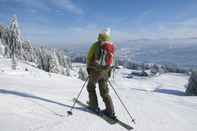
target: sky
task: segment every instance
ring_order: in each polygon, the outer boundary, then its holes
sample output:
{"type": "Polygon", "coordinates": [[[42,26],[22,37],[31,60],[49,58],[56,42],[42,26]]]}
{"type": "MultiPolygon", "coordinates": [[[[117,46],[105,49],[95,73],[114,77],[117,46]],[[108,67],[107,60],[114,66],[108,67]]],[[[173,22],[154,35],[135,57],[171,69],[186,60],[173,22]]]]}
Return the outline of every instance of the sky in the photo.
{"type": "Polygon", "coordinates": [[[9,25],[12,16],[17,14],[18,21],[24,37],[29,40],[35,45],[45,45],[62,47],[70,45],[89,44],[95,41],[99,32],[100,32],[105,28],[111,28],[111,33],[113,41],[120,43],[135,39],[141,39],[145,38],[152,39],[173,39],[197,37],[197,0],[0,0],[0,23],[4,25],[9,25]]]}

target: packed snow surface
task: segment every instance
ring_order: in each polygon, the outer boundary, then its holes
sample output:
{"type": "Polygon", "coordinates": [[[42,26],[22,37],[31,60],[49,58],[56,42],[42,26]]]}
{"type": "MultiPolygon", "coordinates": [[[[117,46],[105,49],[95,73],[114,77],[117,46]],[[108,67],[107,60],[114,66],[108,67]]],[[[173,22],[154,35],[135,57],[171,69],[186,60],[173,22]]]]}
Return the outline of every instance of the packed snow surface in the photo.
{"type": "MultiPolygon", "coordinates": [[[[77,95],[84,82],[74,76],[78,73],[74,73],[77,67],[73,68],[73,75],[69,77],[52,73],[48,73],[33,67],[30,63],[19,62],[16,70],[11,70],[11,60],[9,59],[0,58],[0,131],[84,131],[122,131],[126,130],[117,124],[113,125],[108,124],[107,122],[95,115],[84,111],[82,106],[76,105],[76,109],[73,110],[73,115],[68,117],[66,113],[69,110],[73,103],[72,99],[77,95]]],[[[125,77],[132,71],[123,68],[116,71],[115,78],[111,80],[114,87],[117,91],[130,112],[136,120],[136,124],[133,125],[130,120],[124,109],[117,98],[111,87],[110,88],[110,93],[113,99],[117,117],[123,121],[134,126],[134,130],[135,131],[197,131],[197,101],[196,97],[185,96],[184,92],[185,90],[185,86],[188,81],[188,76],[181,74],[164,74],[150,78],[135,78],[129,79],[125,77]]],[[[85,102],[87,101],[87,92],[85,87],[79,99],[85,102]]],[[[104,108],[104,105],[98,91],[99,103],[101,108],[104,108]]]]}

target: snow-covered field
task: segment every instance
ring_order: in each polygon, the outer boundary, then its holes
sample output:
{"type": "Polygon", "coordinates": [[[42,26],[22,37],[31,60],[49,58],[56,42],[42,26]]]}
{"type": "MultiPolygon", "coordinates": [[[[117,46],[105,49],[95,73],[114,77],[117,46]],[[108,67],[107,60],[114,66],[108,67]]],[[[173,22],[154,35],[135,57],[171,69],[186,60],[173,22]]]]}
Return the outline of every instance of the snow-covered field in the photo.
{"type": "MultiPolygon", "coordinates": [[[[73,103],[72,98],[76,96],[84,82],[74,77],[68,77],[56,74],[48,73],[35,68],[25,63],[20,63],[15,71],[11,70],[11,60],[2,58],[0,58],[0,131],[83,131],[124,131],[125,129],[116,124],[115,125],[111,125],[97,116],[83,111],[81,107],[77,105],[77,108],[73,110],[73,116],[67,116],[66,111],[69,110],[73,103]],[[24,70],[28,68],[28,72],[24,70]]],[[[184,96],[185,87],[184,86],[188,80],[188,76],[180,74],[164,74],[156,77],[148,78],[139,78],[127,79],[126,75],[130,73],[130,70],[125,69],[121,69],[116,72],[117,74],[115,78],[112,82],[120,96],[128,107],[129,110],[136,120],[135,131],[197,131],[197,101],[196,97],[184,96]]],[[[122,120],[128,123],[131,123],[128,116],[118,100],[112,89],[111,90],[111,94],[114,101],[117,116],[122,120]]],[[[87,93],[85,89],[80,97],[80,100],[87,101],[87,93]]],[[[100,106],[103,108],[103,104],[101,98],[99,97],[100,106]]]]}

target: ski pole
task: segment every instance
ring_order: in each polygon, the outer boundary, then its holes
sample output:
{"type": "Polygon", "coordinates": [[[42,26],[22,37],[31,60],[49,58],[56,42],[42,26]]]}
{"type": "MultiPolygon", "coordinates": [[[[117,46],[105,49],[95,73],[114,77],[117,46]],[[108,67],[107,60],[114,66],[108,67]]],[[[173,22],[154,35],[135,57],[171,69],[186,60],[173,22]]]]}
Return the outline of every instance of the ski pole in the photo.
{"type": "Polygon", "coordinates": [[[123,102],[115,89],[109,80],[108,81],[110,85],[114,91],[119,100],[128,114],[130,117],[133,123],[135,124],[135,120],[129,112],[126,106],[123,102]]]}
{"type": "Polygon", "coordinates": [[[85,85],[88,80],[88,78],[87,78],[82,87],[80,90],[80,91],[77,96],[77,97],[69,111],[67,111],[68,116],[69,115],[72,115],[72,111],[75,106],[76,102],[76,99],[77,101],[82,92],[84,87],[85,87],[85,85]]]}

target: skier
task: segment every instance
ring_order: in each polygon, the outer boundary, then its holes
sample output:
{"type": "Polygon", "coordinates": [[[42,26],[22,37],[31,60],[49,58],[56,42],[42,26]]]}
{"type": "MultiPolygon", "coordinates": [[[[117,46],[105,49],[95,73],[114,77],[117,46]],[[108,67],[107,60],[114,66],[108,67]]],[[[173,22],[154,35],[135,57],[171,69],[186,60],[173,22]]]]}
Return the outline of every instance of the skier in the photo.
{"type": "Polygon", "coordinates": [[[88,103],[91,110],[98,112],[100,112],[100,108],[99,108],[97,99],[96,90],[96,83],[98,83],[99,87],[100,94],[105,104],[106,109],[102,111],[104,114],[114,119],[116,118],[114,110],[114,107],[111,96],[109,95],[108,80],[111,74],[112,67],[114,54],[115,50],[113,43],[111,40],[110,36],[110,32],[111,32],[110,28],[107,28],[99,34],[96,42],[90,47],[87,57],[87,70],[89,77],[88,86],[87,84],[87,89],[89,97],[89,99],[88,103]]]}

